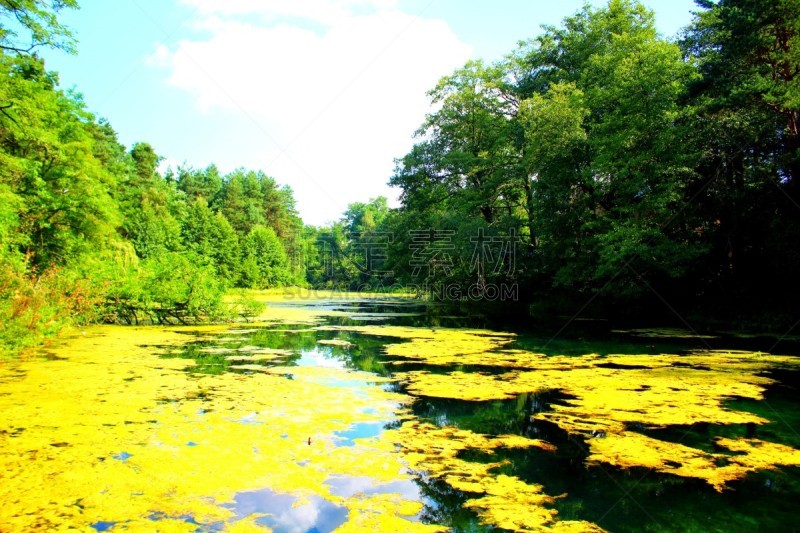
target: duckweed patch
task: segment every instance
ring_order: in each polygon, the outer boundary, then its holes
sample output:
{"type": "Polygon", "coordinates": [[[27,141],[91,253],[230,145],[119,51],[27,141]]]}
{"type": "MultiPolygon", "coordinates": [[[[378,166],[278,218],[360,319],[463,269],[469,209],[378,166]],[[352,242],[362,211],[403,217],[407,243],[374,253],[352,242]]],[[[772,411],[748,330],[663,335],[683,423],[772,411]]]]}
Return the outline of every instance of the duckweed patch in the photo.
{"type": "MultiPolygon", "coordinates": [[[[367,524],[383,530],[438,528],[407,520],[410,509],[421,504],[407,501],[400,495],[336,496],[325,482],[333,475],[367,477],[380,484],[410,478],[397,454],[356,441],[349,447],[336,446],[338,435],[357,424],[389,420],[408,398],[358,380],[366,376],[340,369],[340,377],[354,382],[344,389],[322,385],[309,367],[291,381],[269,373],[204,375],[184,372],[195,363],[187,359],[159,359],[148,346],[177,346],[188,338],[177,328],[100,327],[92,329],[54,349],[61,359],[4,364],[0,371],[0,427],[15,427],[26,420],[24,431],[0,432],[0,530],[29,531],[106,527],[113,530],[194,531],[198,526],[238,531],[267,529],[260,510],[243,513],[243,497],[266,489],[311,505],[315,502],[344,510],[344,525],[367,524]],[[380,516],[373,511],[375,499],[380,500],[380,516]]],[[[326,380],[338,370],[327,368],[321,374],[326,380]]]]}
{"type": "MultiPolygon", "coordinates": [[[[782,384],[798,374],[797,358],[736,350],[665,353],[674,349],[645,340],[650,355],[614,355],[606,342],[595,354],[555,355],[526,350],[515,334],[487,330],[410,327],[408,318],[381,301],[310,301],[307,306],[268,296],[264,316],[244,327],[140,328],[92,328],[37,359],[0,365],[0,530],[25,531],[56,529],[98,530],[223,531],[307,530],[328,531],[479,531],[588,531],[637,529],[634,516],[651,521],[654,529],[669,529],[662,522],[675,516],[684,528],[705,529],[742,524],[788,524],[793,516],[800,458],[783,420],[793,421],[796,394],[782,384]],[[776,513],[765,518],[736,499],[737,493],[776,513]],[[389,325],[376,325],[370,314],[382,308],[389,325]],[[763,406],[779,397],[782,415],[763,406]]],[[[577,354],[592,343],[584,338],[564,353],[577,354]]]]}
{"type": "Polygon", "coordinates": [[[546,494],[542,485],[526,483],[517,477],[494,472],[504,461],[483,463],[465,460],[461,455],[471,451],[479,451],[490,455],[500,448],[536,448],[547,451],[554,451],[555,447],[543,441],[514,435],[490,436],[450,427],[441,428],[430,424],[408,421],[397,429],[385,432],[380,438],[386,447],[398,446],[410,468],[434,479],[441,479],[454,489],[470,495],[463,506],[476,511],[482,522],[513,531],[571,530],[576,531],[602,531],[599,527],[584,521],[558,521],[558,511],[551,507],[557,497],[546,494]]]}
{"type": "Polygon", "coordinates": [[[797,357],[732,350],[703,350],[686,354],[553,356],[505,348],[513,341],[513,335],[480,330],[421,329],[398,327],[363,326],[340,328],[367,334],[393,337],[403,340],[386,346],[385,355],[437,366],[471,365],[509,369],[505,372],[458,371],[440,372],[417,370],[397,374],[411,395],[481,402],[512,399],[522,394],[555,391],[567,395],[565,399],[531,415],[534,420],[551,422],[566,432],[586,440],[589,455],[586,464],[608,464],[625,468],[642,467],[673,475],[703,479],[717,490],[723,490],[729,482],[742,479],[752,472],[796,464],[797,450],[780,444],[746,439],[717,439],[715,445],[739,451],[742,455],[715,454],[646,436],[631,429],[701,424],[760,425],[770,423],[769,419],[751,412],[732,409],[725,404],[736,398],[762,400],[766,387],[776,382],[765,372],[778,368],[798,368],[800,361],[797,357]]]}
{"type": "Polygon", "coordinates": [[[703,479],[718,491],[724,490],[727,483],[744,478],[749,473],[762,470],[773,470],[780,466],[800,466],[800,451],[778,444],[761,441],[757,439],[735,439],[717,438],[714,443],[723,451],[719,453],[709,453],[683,445],[654,439],[638,433],[623,431],[618,433],[611,433],[603,438],[592,440],[590,448],[592,453],[587,460],[590,463],[605,463],[624,468],[637,467],[649,468],[654,471],[678,476],[703,479]]]}

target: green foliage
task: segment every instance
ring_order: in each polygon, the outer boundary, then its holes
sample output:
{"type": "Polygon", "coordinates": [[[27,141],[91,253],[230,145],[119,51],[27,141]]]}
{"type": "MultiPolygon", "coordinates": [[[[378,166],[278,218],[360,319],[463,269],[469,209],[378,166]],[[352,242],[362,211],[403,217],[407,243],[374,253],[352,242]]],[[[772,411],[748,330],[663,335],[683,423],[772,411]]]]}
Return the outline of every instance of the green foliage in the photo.
{"type": "MultiPolygon", "coordinates": [[[[635,2],[611,1],[605,9],[587,9],[565,20],[563,29],[551,28],[520,51],[515,61],[540,78],[551,78],[519,106],[526,135],[525,163],[533,176],[531,203],[541,238],[543,258],[556,284],[589,291],[603,290],[633,296],[649,292],[648,281],[682,276],[691,260],[703,251],[700,247],[689,246],[691,237],[679,224],[674,231],[664,231],[683,199],[686,182],[693,176],[693,152],[674,149],[687,135],[686,116],[692,108],[681,105],[688,83],[696,77],[693,66],[683,61],[678,47],[657,37],[651,13],[635,2]]],[[[535,84],[523,78],[524,90],[535,84]]]]}
{"type": "Polygon", "coordinates": [[[96,304],[102,300],[102,287],[82,271],[82,266],[108,255],[123,244],[116,231],[120,218],[119,208],[113,197],[118,178],[106,164],[113,159],[104,127],[87,112],[79,95],[57,90],[55,75],[46,71],[43,62],[34,56],[2,53],[0,57],[0,179],[0,235],[2,239],[0,261],[3,273],[0,294],[0,339],[12,352],[26,347],[70,324],[81,324],[94,318],[96,304]]]}
{"type": "Polygon", "coordinates": [[[512,193],[517,155],[514,149],[514,123],[507,118],[514,112],[512,103],[503,92],[501,67],[487,67],[480,62],[470,62],[450,76],[443,78],[429,94],[433,104],[440,104],[439,109],[428,116],[416,135],[428,137],[399,162],[397,170],[389,183],[403,189],[402,200],[413,209],[423,210],[453,203],[463,206],[471,216],[482,216],[487,223],[492,224],[503,207],[513,209],[516,199],[512,193]]]}
{"type": "Polygon", "coordinates": [[[23,204],[17,213],[19,234],[25,235],[24,252],[30,254],[32,267],[45,268],[51,264],[65,264],[69,257],[92,250],[103,249],[114,241],[120,216],[109,192],[115,185],[115,178],[94,155],[95,138],[84,124],[94,118],[85,111],[81,98],[54,89],[54,77],[45,72],[43,62],[35,57],[2,55],[0,59],[0,75],[6,82],[0,88],[0,101],[8,102],[0,118],[0,137],[2,172],[0,180],[23,204]]]}
{"type": "Polygon", "coordinates": [[[232,279],[236,271],[239,257],[239,242],[235,231],[226,218],[220,213],[214,213],[207,205],[204,198],[200,197],[190,205],[186,211],[182,229],[182,237],[187,249],[213,265],[220,279],[232,279]]]}
{"type": "MultiPolygon", "coordinates": [[[[184,168],[163,177],[157,169],[162,159],[151,145],[140,141],[126,151],[110,124],[89,114],[79,93],[60,91],[56,74],[46,70],[43,60],[29,53],[39,45],[72,50],[73,40],[68,30],[57,21],[60,10],[77,7],[74,0],[23,0],[0,3],[0,339],[5,350],[14,353],[66,327],[101,320],[115,322],[214,320],[223,317],[222,293],[240,278],[243,252],[238,241],[250,234],[244,259],[246,272],[260,288],[297,281],[303,271],[290,272],[289,259],[302,261],[302,250],[294,237],[302,232],[291,190],[261,173],[239,170],[223,178],[212,164],[203,171],[184,168]]],[[[249,314],[254,306],[246,303],[241,306],[249,314]]]]}
{"type": "Polygon", "coordinates": [[[77,0],[1,0],[0,5],[0,50],[24,53],[30,52],[39,46],[46,46],[58,48],[73,53],[75,41],[70,31],[58,21],[57,16],[62,9],[77,9],[77,0]]]}
{"type": "MultiPolygon", "coordinates": [[[[701,9],[679,45],[658,36],[652,12],[634,0],[611,0],[602,8],[585,7],[558,27],[549,27],[493,66],[471,61],[442,80],[429,94],[436,107],[419,129],[420,141],[399,161],[390,183],[401,188],[402,208],[389,219],[396,233],[390,261],[400,279],[414,283],[414,242],[408,233],[428,228],[449,232],[457,251],[469,246],[466,236],[481,231],[500,237],[520,236],[515,272],[492,278],[494,282],[523,283],[527,293],[540,300],[566,297],[578,307],[587,300],[636,312],[650,300],[663,309],[662,293],[678,306],[695,307],[701,294],[705,305],[724,302],[763,306],[765,292],[789,306],[798,290],[780,290],[789,273],[800,268],[794,244],[800,237],[796,207],[800,199],[800,137],[798,133],[800,4],[793,0],[747,2],[739,0],[699,1],[701,9]],[[764,276],[766,261],[772,274],[764,276]]],[[[449,276],[433,276],[449,283],[485,282],[481,275],[456,260],[449,276]]]]}
{"type": "Polygon", "coordinates": [[[216,201],[222,189],[223,181],[216,166],[212,164],[208,166],[205,170],[197,170],[189,168],[178,168],[177,185],[178,189],[184,192],[189,199],[204,198],[208,204],[216,201]]]}
{"type": "Polygon", "coordinates": [[[358,202],[350,204],[340,220],[324,228],[307,228],[304,237],[306,248],[306,279],[312,286],[350,290],[367,290],[386,289],[394,283],[394,278],[389,266],[389,252],[394,239],[394,232],[388,224],[391,212],[386,197],[371,198],[368,203],[358,202]]]}
{"type": "Polygon", "coordinates": [[[265,306],[264,302],[260,301],[253,297],[252,293],[246,290],[238,289],[233,292],[230,299],[226,302],[227,306],[227,312],[232,316],[241,318],[248,321],[257,317],[264,311],[265,306]]]}
{"type": "Polygon", "coordinates": [[[287,285],[291,279],[286,253],[274,230],[268,227],[256,225],[250,231],[243,241],[242,246],[242,254],[241,273],[243,286],[261,289],[287,285]]]}
{"type": "Polygon", "coordinates": [[[159,322],[167,322],[171,317],[182,322],[186,316],[197,318],[217,318],[221,311],[221,300],[225,287],[211,266],[202,264],[200,258],[194,255],[170,252],[143,262],[143,290],[140,297],[147,312],[155,316],[159,322]]]}
{"type": "Polygon", "coordinates": [[[220,210],[241,237],[246,236],[255,225],[267,225],[272,228],[280,238],[285,239],[302,225],[297,215],[291,189],[286,186],[278,186],[275,180],[261,172],[255,172],[239,169],[226,176],[218,196],[218,203],[220,210]]]}
{"type": "Polygon", "coordinates": [[[691,186],[695,192],[698,215],[696,224],[710,250],[707,260],[696,268],[697,276],[702,279],[707,299],[725,301],[730,308],[739,305],[757,309],[762,301],[773,301],[770,314],[785,312],[793,315],[800,288],[794,281],[800,262],[794,243],[800,239],[800,221],[796,207],[800,201],[800,76],[800,4],[795,0],[761,1],[721,0],[717,2],[699,1],[701,9],[681,41],[687,60],[697,64],[702,76],[691,88],[696,108],[692,123],[698,143],[702,148],[698,165],[699,179],[691,186]]]}
{"type": "Polygon", "coordinates": [[[98,310],[101,319],[108,322],[130,324],[144,322],[173,323],[177,322],[217,320],[226,316],[222,300],[226,287],[213,268],[201,257],[189,252],[167,252],[132,265],[104,261],[102,265],[98,265],[94,277],[105,277],[104,300],[98,310]]]}
{"type": "Polygon", "coordinates": [[[50,272],[34,281],[25,275],[25,265],[16,257],[0,257],[0,340],[0,355],[9,355],[35,344],[44,336],[55,334],[64,324],[68,317],[66,310],[59,307],[60,298],[54,302],[53,297],[60,297],[55,291],[51,291],[49,281],[55,277],[55,272],[50,272]]]}
{"type": "Polygon", "coordinates": [[[535,222],[531,232],[535,245],[544,252],[543,257],[548,269],[569,278],[577,278],[582,269],[585,277],[587,266],[579,261],[581,248],[586,247],[589,235],[584,234],[577,238],[575,228],[582,226],[590,203],[587,185],[576,175],[582,168],[586,150],[587,133],[584,122],[589,113],[583,92],[577,88],[573,82],[554,84],[547,93],[534,95],[521,103],[519,115],[524,131],[524,164],[532,178],[526,190],[527,208],[535,222]]]}

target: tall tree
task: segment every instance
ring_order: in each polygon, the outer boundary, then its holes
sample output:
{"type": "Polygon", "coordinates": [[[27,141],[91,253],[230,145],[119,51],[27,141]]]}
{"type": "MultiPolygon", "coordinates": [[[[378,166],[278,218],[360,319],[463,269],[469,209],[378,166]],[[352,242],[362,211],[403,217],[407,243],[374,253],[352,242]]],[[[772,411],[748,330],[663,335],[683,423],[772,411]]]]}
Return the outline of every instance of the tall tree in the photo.
{"type": "Polygon", "coordinates": [[[766,110],[781,124],[775,132],[782,147],[779,164],[795,188],[800,180],[800,84],[800,0],[695,0],[703,10],[699,12],[684,41],[687,51],[699,59],[708,95],[714,97],[718,106],[766,110]]]}
{"type": "Polygon", "coordinates": [[[238,262],[240,257],[239,242],[235,231],[226,218],[220,213],[213,213],[203,198],[197,198],[188,208],[182,224],[182,237],[187,250],[194,252],[201,259],[213,265],[219,278],[228,281],[233,280],[238,269],[238,262]]]}
{"type": "Polygon", "coordinates": [[[242,243],[242,256],[241,273],[243,285],[248,287],[261,289],[285,285],[292,279],[285,251],[280,241],[272,229],[261,225],[256,225],[250,231],[242,243]]]}
{"type": "Polygon", "coordinates": [[[74,53],[75,40],[70,32],[58,19],[59,13],[65,9],[77,9],[77,0],[0,0],[0,49],[10,52],[28,53],[41,46],[53,47],[74,53]]]}
{"type": "Polygon", "coordinates": [[[513,145],[513,132],[509,118],[515,114],[513,102],[508,101],[499,89],[503,71],[497,67],[488,67],[480,62],[470,62],[450,76],[444,77],[429,94],[432,102],[438,109],[429,115],[416,134],[424,140],[399,162],[398,168],[390,183],[403,189],[403,203],[423,209],[451,199],[467,208],[471,213],[481,215],[488,225],[494,223],[502,206],[504,195],[513,194],[512,169],[516,161],[516,152],[513,145]]]}
{"type": "Polygon", "coordinates": [[[119,220],[117,208],[109,193],[116,185],[116,179],[94,155],[95,137],[86,124],[94,121],[79,96],[55,89],[55,76],[45,71],[43,61],[34,57],[1,55],[0,60],[0,75],[4,81],[0,89],[0,100],[9,102],[0,117],[0,156],[3,162],[0,180],[20,198],[22,205],[19,215],[20,233],[26,236],[24,248],[39,268],[55,263],[64,264],[81,253],[106,248],[111,241],[119,220]]]}
{"type": "Polygon", "coordinates": [[[177,172],[177,187],[186,194],[189,199],[202,198],[210,205],[215,203],[222,188],[222,179],[216,166],[212,164],[202,170],[180,167],[177,172]]]}
{"type": "Polygon", "coordinates": [[[793,243],[800,239],[800,220],[796,206],[800,199],[800,137],[797,132],[800,102],[800,4],[795,0],[722,0],[696,2],[701,8],[681,41],[687,60],[697,64],[702,76],[692,87],[693,102],[698,112],[694,123],[697,139],[704,149],[697,168],[702,178],[695,187],[698,209],[706,217],[698,227],[711,247],[710,260],[696,273],[705,280],[707,298],[753,306],[766,294],[780,307],[780,301],[787,305],[798,296],[798,284],[783,282],[794,277],[800,265],[793,243]]]}

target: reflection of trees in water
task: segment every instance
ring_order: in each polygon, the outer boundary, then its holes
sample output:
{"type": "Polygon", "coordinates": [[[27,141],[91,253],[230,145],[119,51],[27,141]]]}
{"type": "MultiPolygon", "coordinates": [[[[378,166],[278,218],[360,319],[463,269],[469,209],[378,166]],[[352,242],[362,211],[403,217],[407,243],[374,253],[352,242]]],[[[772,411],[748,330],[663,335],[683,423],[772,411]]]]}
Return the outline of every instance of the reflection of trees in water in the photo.
{"type": "Polygon", "coordinates": [[[314,330],[295,329],[291,326],[272,329],[260,329],[250,337],[243,338],[243,341],[262,347],[298,351],[313,349],[316,343],[316,337],[314,330]]]}
{"type": "Polygon", "coordinates": [[[539,393],[523,393],[512,399],[477,402],[452,399],[425,397],[418,397],[412,407],[413,414],[422,419],[430,421],[440,426],[456,426],[463,429],[489,435],[512,434],[548,440],[563,441],[566,435],[564,431],[553,424],[531,419],[533,415],[539,412],[552,410],[551,404],[562,402],[569,397],[555,390],[539,393]]]}
{"type": "Polygon", "coordinates": [[[222,331],[214,338],[209,338],[207,333],[196,333],[198,339],[179,346],[160,346],[162,357],[171,358],[193,359],[196,364],[186,370],[194,373],[217,374],[236,370],[229,368],[241,363],[228,358],[238,355],[246,356],[259,349],[284,350],[292,353],[282,354],[273,359],[267,358],[251,362],[262,366],[290,365],[300,357],[300,352],[306,347],[316,345],[314,331],[299,331],[288,334],[285,328],[261,328],[253,332],[245,334],[232,334],[222,331]]]}
{"type": "Polygon", "coordinates": [[[351,332],[319,331],[316,339],[338,339],[350,342],[351,346],[317,345],[317,349],[323,352],[327,357],[344,362],[347,368],[373,373],[383,377],[389,376],[392,371],[385,365],[385,358],[382,354],[382,349],[390,340],[389,338],[368,336],[351,332]]]}
{"type": "Polygon", "coordinates": [[[452,528],[455,533],[492,531],[490,526],[482,525],[474,512],[463,505],[471,496],[466,493],[455,489],[442,480],[432,478],[422,473],[415,481],[425,502],[425,506],[420,514],[420,520],[424,523],[433,523],[452,528]]]}
{"type": "Polygon", "coordinates": [[[374,373],[381,376],[388,376],[393,369],[387,368],[382,349],[391,339],[384,337],[365,336],[350,332],[328,331],[319,331],[310,327],[282,326],[259,328],[247,334],[229,334],[223,331],[214,338],[208,338],[208,334],[196,334],[198,339],[179,346],[168,346],[154,347],[161,350],[162,357],[192,359],[196,364],[188,370],[195,373],[216,374],[237,370],[229,368],[237,365],[237,361],[232,361],[228,358],[233,355],[245,355],[259,349],[283,350],[290,353],[271,359],[257,360],[250,362],[267,367],[274,366],[294,366],[304,353],[314,351],[323,354],[326,358],[343,362],[344,367],[374,373]],[[324,339],[335,339],[348,341],[351,346],[322,345],[317,342],[324,339]]]}

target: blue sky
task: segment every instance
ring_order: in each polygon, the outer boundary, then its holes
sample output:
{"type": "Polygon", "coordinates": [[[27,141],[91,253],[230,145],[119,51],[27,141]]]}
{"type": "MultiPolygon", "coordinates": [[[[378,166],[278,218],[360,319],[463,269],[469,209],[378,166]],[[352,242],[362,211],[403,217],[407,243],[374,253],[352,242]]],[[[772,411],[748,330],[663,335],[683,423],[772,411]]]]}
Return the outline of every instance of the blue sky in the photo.
{"type": "MultiPolygon", "coordinates": [[[[76,57],[50,51],[44,53],[50,68],[59,72],[63,88],[75,87],[83,94],[90,110],[109,120],[126,146],[138,141],[148,141],[165,160],[165,165],[203,167],[215,162],[224,173],[240,166],[264,171],[294,189],[301,215],[307,223],[320,224],[337,219],[349,203],[383,195],[394,198],[398,193],[386,186],[397,158],[407,153],[413,142],[412,135],[429,108],[425,92],[441,77],[471,59],[495,60],[514,49],[516,42],[537,35],[541,24],[556,24],[582,7],[583,1],[519,0],[116,0],[82,0],[80,10],[62,17],[80,40],[76,57]]],[[[647,0],[642,2],[655,11],[659,32],[670,37],[690,22],[693,0],[647,0]]]]}

